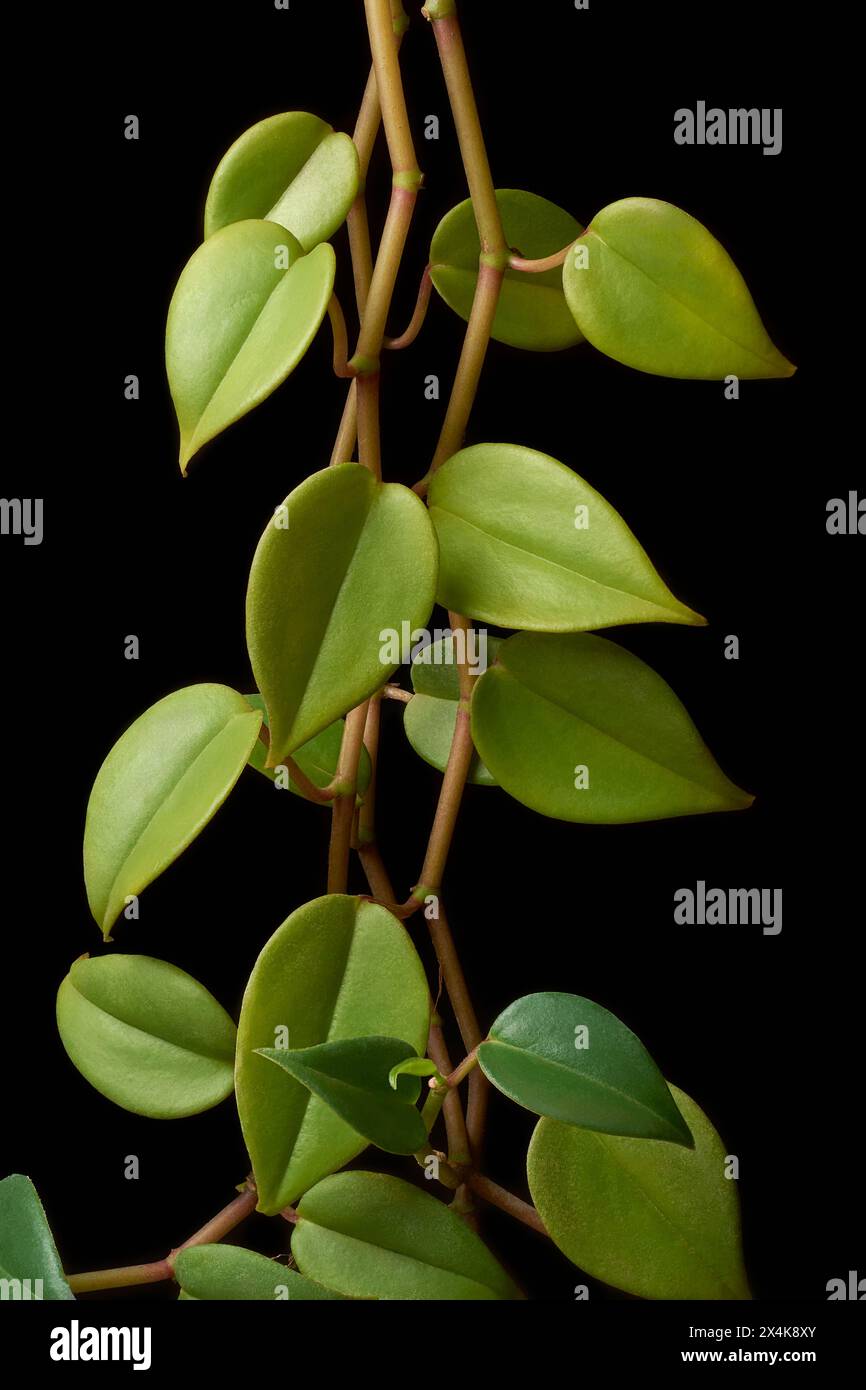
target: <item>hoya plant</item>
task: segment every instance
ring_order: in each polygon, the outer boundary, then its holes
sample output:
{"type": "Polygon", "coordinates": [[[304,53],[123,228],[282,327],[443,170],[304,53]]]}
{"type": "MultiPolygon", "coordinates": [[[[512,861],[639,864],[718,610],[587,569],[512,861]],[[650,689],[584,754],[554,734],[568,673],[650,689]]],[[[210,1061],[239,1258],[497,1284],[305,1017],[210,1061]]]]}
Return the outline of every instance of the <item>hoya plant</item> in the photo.
{"type": "Polygon", "coordinates": [[[698,379],[787,377],[795,370],[769,339],[744,281],[724,249],[688,211],[648,197],[625,197],[597,211],[587,226],[537,193],[493,184],[453,0],[430,0],[423,10],[438,47],[470,196],[440,219],[409,328],[389,337],[389,309],[422,180],[401,85],[399,46],[408,21],[398,0],[365,0],[372,66],[353,137],[308,112],[280,112],[247,129],[226,152],[210,181],[200,244],[178,279],[168,312],[165,361],[179,429],[179,468],[207,467],[207,445],[285,383],[328,317],[346,402],[333,445],[323,438],[319,467],[283,497],[261,499],[268,518],[251,563],[245,610],[251,684],[241,692],[216,682],[179,688],[140,715],[108,753],[92,785],[83,842],[89,908],[109,950],[76,959],[57,992],[57,1022],[64,1049],[84,1079],[121,1108],[177,1122],[233,1098],[250,1161],[232,1201],[202,1229],[156,1264],[64,1276],[37,1194],[21,1175],[1,1183],[3,1277],[41,1278],[50,1298],[174,1279],[183,1299],[520,1299],[525,1292],[484,1243],[484,1204],[494,1204],[554,1243],[568,1261],[602,1283],[647,1299],[748,1299],[735,1184],[726,1172],[726,1147],[697,1102],[666,1079],[629,1025],[594,1001],[557,988],[516,998],[498,1017],[478,1019],[451,925],[446,865],[466,784],[480,797],[511,796],[540,815],[580,824],[621,824],[748,809],[752,799],[721,770],[675,692],[647,664],[597,631],[640,622],[700,626],[705,620],[671,593],[624,518],[569,465],[518,441],[463,444],[489,340],[537,353],[598,351],[639,372],[698,379]],[[296,815],[330,815],[327,883],[313,902],[286,901],[286,919],[264,943],[246,986],[237,1023],[204,985],[167,961],[123,952],[123,926],[142,894],[206,827],[247,767],[297,797],[296,815]],[[388,480],[380,450],[380,387],[387,407],[389,357],[419,336],[433,288],[467,327],[438,447],[412,488],[388,480]],[[443,776],[423,864],[400,869],[398,894],[377,844],[376,791],[381,702],[402,701],[408,744],[443,776]],[[490,1098],[539,1116],[525,1162],[530,1202],[493,1182],[481,1161],[490,1098]],[[393,189],[374,256],[363,189],[381,122],[390,158],[393,189]],[[255,1210],[275,1218],[272,1259],[221,1240],[255,1210]],[[336,299],[334,238],[346,222],[356,299],[351,313],[336,299]],[[405,1176],[377,1171],[376,1150],[406,1156],[405,1176]],[[347,893],[352,854],[369,881],[365,897],[347,893]],[[435,604],[448,612],[448,628],[429,636],[435,604]],[[415,944],[427,930],[434,950],[425,963],[415,944]],[[408,654],[408,683],[392,683],[408,654]]]}

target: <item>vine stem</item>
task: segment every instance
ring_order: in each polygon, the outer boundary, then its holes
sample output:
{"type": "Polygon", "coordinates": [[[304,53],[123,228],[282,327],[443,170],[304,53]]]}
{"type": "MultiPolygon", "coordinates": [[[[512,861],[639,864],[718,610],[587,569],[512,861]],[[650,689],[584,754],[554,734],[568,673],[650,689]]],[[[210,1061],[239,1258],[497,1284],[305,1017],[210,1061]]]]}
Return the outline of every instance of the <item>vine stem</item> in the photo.
{"type": "Polygon", "coordinates": [[[549,1234],[535,1208],[497,1184],[482,1174],[471,1171],[463,1174],[464,1182],[476,1194],[536,1231],[549,1238],[549,1234]]]}
{"type": "Polygon", "coordinates": [[[577,242],[573,241],[562,249],[546,257],[535,259],[527,259],[515,254],[510,254],[508,265],[513,269],[528,273],[539,273],[556,268],[564,263],[569,252],[577,242]]]}
{"type": "Polygon", "coordinates": [[[217,1242],[242,1222],[256,1208],[257,1192],[254,1186],[248,1185],[247,1189],[180,1246],[175,1249],[163,1260],[151,1263],[90,1272],[68,1276],[68,1282],[74,1294],[102,1291],[110,1288],[125,1287],[163,1281],[174,1277],[174,1260],[181,1251],[194,1246],[217,1242]]]}
{"type": "Polygon", "coordinates": [[[401,350],[409,346],[415,341],[423,326],[429,306],[432,289],[431,268],[429,264],[423,270],[415,307],[408,326],[400,336],[384,339],[384,348],[392,351],[401,350]]]}

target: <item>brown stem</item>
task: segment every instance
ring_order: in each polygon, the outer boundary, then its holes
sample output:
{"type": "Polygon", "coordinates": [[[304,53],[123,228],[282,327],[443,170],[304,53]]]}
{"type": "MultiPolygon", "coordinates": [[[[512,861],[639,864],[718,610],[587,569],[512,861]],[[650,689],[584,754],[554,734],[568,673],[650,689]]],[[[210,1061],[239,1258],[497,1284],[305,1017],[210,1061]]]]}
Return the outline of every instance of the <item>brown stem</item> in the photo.
{"type": "Polygon", "coordinates": [[[509,257],[509,263],[510,268],[527,273],[539,273],[556,268],[564,263],[575,242],[573,241],[560,250],[546,257],[534,259],[527,259],[512,253],[509,257]]]}
{"type": "Polygon", "coordinates": [[[535,1208],[481,1174],[470,1171],[464,1175],[464,1180],[471,1190],[488,1202],[496,1206],[524,1224],[543,1235],[547,1236],[548,1232],[535,1208]]]}

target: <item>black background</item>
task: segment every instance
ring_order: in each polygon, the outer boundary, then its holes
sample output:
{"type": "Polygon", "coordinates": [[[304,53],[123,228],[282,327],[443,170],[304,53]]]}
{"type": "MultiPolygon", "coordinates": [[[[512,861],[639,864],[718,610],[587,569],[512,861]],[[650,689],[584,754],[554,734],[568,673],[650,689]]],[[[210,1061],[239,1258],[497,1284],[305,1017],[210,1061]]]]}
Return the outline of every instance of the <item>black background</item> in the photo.
{"type": "MultiPolygon", "coordinates": [[[[634,193],[670,200],[705,222],[740,266],[774,342],[800,369],[790,381],[743,382],[739,402],[725,401],[721,384],[667,380],[632,372],[587,348],[533,356],[492,343],[467,442],[503,439],[540,448],[575,468],[619,509],[677,595],[710,618],[707,630],[645,625],[607,634],[645,658],[677,690],[727,774],[758,796],[750,812],[622,828],[588,828],[543,820],[494,789],[468,789],[447,873],[445,897],[483,1025],[519,994],[550,988],[583,993],[615,1011],[644,1041],[668,1077],[700,1102],[740,1160],[746,1256],[756,1298],[824,1300],[826,1281],[864,1264],[854,1224],[859,939],[863,923],[854,835],[861,761],[854,675],[859,638],[855,567],[863,540],[825,534],[825,502],[857,486],[852,452],[835,430],[839,407],[858,395],[852,359],[828,349],[824,327],[837,253],[821,222],[832,140],[798,71],[813,47],[786,6],[654,6],[467,3],[461,17],[496,183],[544,194],[585,222],[604,204],[634,193]],[[672,113],[701,99],[714,106],[784,107],[784,151],[675,146],[672,113]],[[784,931],[675,926],[673,892],[702,878],[710,885],[784,889],[784,931]],[[740,637],[740,661],[723,659],[725,635],[740,637]]],[[[199,242],[204,196],[217,159],[243,129],[280,109],[308,109],[351,132],[369,64],[360,3],[292,0],[289,12],[239,2],[88,11],[70,34],[67,106],[42,114],[55,137],[35,273],[45,300],[23,368],[40,365],[22,442],[6,458],[3,495],[45,497],[45,542],[37,548],[3,537],[6,678],[2,689],[7,820],[3,877],[7,1016],[2,1168],[35,1179],[69,1271],[159,1258],[224,1204],[248,1169],[232,1103],[187,1121],[153,1122],[115,1109],[72,1068],[55,1033],[53,993],[75,956],[104,949],[87,909],[79,852],[88,790],[106,752],[131,720],[168,691],[204,679],[251,689],[242,615],[249,559],[274,504],[328,459],[346,388],[332,377],[326,330],[283,389],[198,456],[182,480],[161,352],[166,308],[178,273],[199,242]],[[141,401],[123,400],[126,374],[141,376],[141,401]],[[140,116],[140,141],[122,138],[126,114],[140,116]],[[140,1156],[141,1180],[123,1180],[127,1154],[140,1156]],[[124,660],[125,635],[140,637],[141,660],[124,660]]],[[[165,957],[198,977],[235,1013],[258,950],[292,909],[324,891],[328,815],[247,773],[205,834],[142,897],[140,922],[119,922],[114,949],[165,957]]],[[[408,320],[433,227],[466,192],[434,44],[415,2],[402,56],[413,130],[426,178],[390,321],[394,333],[408,320]],[[440,116],[439,142],[423,139],[425,115],[440,116]]],[[[382,391],[385,476],[411,484],[428,469],[464,327],[435,295],[423,334],[412,350],[387,359],[382,391]],[[442,400],[424,400],[426,374],[440,375],[442,400]]],[[[379,813],[382,848],[400,895],[417,879],[440,778],[407,747],[398,705],[385,705],[379,813]]],[[[534,1298],[567,1301],[583,1277],[537,1236],[490,1212],[485,1233],[534,1298]]],[[[486,1171],[526,1196],[523,1160],[534,1117],[494,1098],[486,1171]]],[[[270,1254],[285,1246],[289,1230],[256,1216],[242,1237],[270,1254]]],[[[381,225],[389,178],[381,144],[368,188],[374,228],[381,225]]],[[[336,236],[342,302],[352,305],[345,231],[336,236]]],[[[420,920],[412,928],[428,965],[432,958],[420,920]]],[[[589,1281],[593,1300],[623,1297],[589,1281]]],[[[169,1284],[142,1296],[173,1297],[169,1284]]]]}

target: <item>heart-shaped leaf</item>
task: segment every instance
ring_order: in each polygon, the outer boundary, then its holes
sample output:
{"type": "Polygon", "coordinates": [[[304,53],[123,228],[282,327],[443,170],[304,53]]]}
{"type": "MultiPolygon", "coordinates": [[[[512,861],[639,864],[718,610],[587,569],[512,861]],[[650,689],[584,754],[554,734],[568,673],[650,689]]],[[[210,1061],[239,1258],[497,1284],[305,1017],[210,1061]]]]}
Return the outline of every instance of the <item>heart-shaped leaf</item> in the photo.
{"type": "MultiPolygon", "coordinates": [[[[345,725],[341,718],[294,752],[293,759],[310,780],[318,787],[323,788],[330,785],[336,774],[345,725]]],[[[274,782],[277,769],[266,767],[268,750],[259,738],[255,744],[249,759],[250,764],[274,782]]],[[[358,767],[357,786],[358,797],[363,798],[371,780],[372,766],[366,747],[362,746],[358,767]]],[[[260,694],[254,693],[245,697],[250,705],[262,712],[264,727],[270,727],[264,700],[260,694]]],[[[306,800],[312,800],[289,776],[287,784],[289,790],[306,800]]]]}
{"type": "Polygon", "coordinates": [[[306,353],[322,321],[332,293],[335,268],[334,250],[324,243],[306,255],[291,234],[273,222],[248,220],[229,224],[199,247],[183,270],[170,303],[166,332],[166,369],[180,429],[180,465],[184,474],[191,457],[204,445],[267,398],[283,382],[306,353]]]}
{"type": "Polygon", "coordinates": [[[186,1299],[231,1301],[250,1300],[281,1301],[314,1301],[343,1299],[341,1295],[323,1287],[284,1265],[241,1247],[222,1244],[191,1246],[180,1252],[175,1259],[174,1274],[186,1299]]]}
{"type": "Polygon", "coordinates": [[[520,802],[545,815],[574,822],[624,823],[747,808],[754,799],[733,784],[719,768],[677,696],[661,678],[633,654],[603,638],[588,634],[548,635],[520,633],[503,643],[496,663],[477,681],[472,697],[472,737],[480,755],[502,787],[520,802]]]}
{"type": "Polygon", "coordinates": [[[63,1046],[74,1065],[101,1094],[128,1111],[161,1119],[187,1116],[209,1109],[232,1092],[236,1031],[233,1021],[219,1003],[199,982],[170,963],[140,955],[114,955],[93,959],[85,956],[76,961],[57,991],[57,1022],[63,1046]]]}
{"type": "MultiPolygon", "coordinates": [[[[493,339],[520,348],[541,351],[561,350],[583,340],[565,301],[559,267],[538,274],[506,269],[492,330],[493,339]]],[[[438,225],[430,246],[431,281],[447,304],[466,321],[469,317],[476,285],[481,247],[471,201],[467,200],[454,207],[438,225]]],[[[569,214],[546,199],[526,191],[505,189],[495,193],[508,245],[526,259],[538,259],[555,253],[580,236],[583,227],[569,214]]]]}
{"type": "Polygon", "coordinates": [[[213,176],[206,201],[204,234],[207,239],[226,225],[248,219],[266,219],[288,229],[306,251],[328,239],[343,222],[358,191],[359,163],[356,148],[349,135],[334,132],[332,126],[307,112],[288,112],[262,120],[245,131],[225,153],[213,176]]]}
{"type": "Polygon", "coordinates": [[[639,1039],[612,1013],[587,999],[566,993],[538,993],[518,999],[498,1017],[477,1052],[478,1062],[490,1081],[509,1098],[537,1114],[605,1133],[663,1140],[691,1147],[693,1142],[662,1075],[639,1039]]]}
{"type": "Polygon", "coordinates": [[[420,1092],[420,1081],[407,1075],[395,1089],[390,1085],[389,1074],[412,1051],[407,1044],[392,1038],[373,1036],[330,1042],[294,1051],[260,1047],[257,1052],[280,1067],[372,1143],[390,1153],[411,1154],[421,1148],[428,1136],[416,1105],[420,1092]]]}
{"type": "Polygon", "coordinates": [[[569,308],[586,339],[606,355],[645,372],[672,377],[702,379],[788,377],[797,369],[775,348],[765,330],[743,278],[726,251],[700,222],[672,204],[648,198],[629,198],[615,202],[598,213],[563,264],[563,286],[569,308]]]}
{"type": "Polygon", "coordinates": [[[106,937],[129,897],[136,896],[166,869],[202,830],[226,798],[244,768],[258,736],[262,717],[237,692],[221,684],[199,684],[176,691],[153,705],[130,726],[113,747],[97,775],[88,803],[84,842],[84,871],[90,909],[106,937]]]}
{"type": "Polygon", "coordinates": [[[256,1177],[260,1211],[276,1214],[321,1178],[350,1160],[365,1148],[366,1139],[315,1095],[255,1051],[281,1044],[295,1050],[335,1040],[372,1036],[386,1029],[386,1036],[407,1038],[409,1049],[419,1054],[426,1048],[430,1003],[424,970],[406,929],[383,907],[348,896],[327,895],[297,909],[267,942],[255,965],[244,996],[238,1031],[236,1090],[242,1127],[256,1177]]]}
{"type": "Polygon", "coordinates": [[[252,668],[269,712],[271,741],[267,765],[272,768],[386,683],[401,659],[390,652],[406,624],[409,630],[426,623],[434,602],[437,556],[435,533],[423,502],[404,485],[379,483],[365,467],[348,462],[313,474],[292,492],[269,523],[253,558],[247,597],[247,638],[252,668]]]}
{"type": "MultiPolygon", "coordinates": [[[[406,705],[404,713],[404,728],[410,744],[422,759],[444,773],[454,736],[460,692],[453,637],[447,636],[429,644],[413,659],[411,675],[416,694],[406,705]]],[[[494,778],[475,754],[471,762],[467,781],[479,785],[496,785],[494,778]]],[[[494,658],[502,639],[482,633],[485,644],[483,670],[494,658]]]]}
{"type": "Polygon", "coordinates": [[[292,1253],[303,1273],[350,1297],[389,1300],[491,1300],[520,1298],[519,1291],[479,1238],[442,1202],[399,1179],[378,1173],[352,1172],[328,1177],[305,1195],[297,1209],[299,1218],[292,1235],[292,1253]]]}
{"type": "Polygon", "coordinates": [[[726,1148],[706,1116],[688,1096],[671,1086],[672,1094],[696,1142],[693,1150],[663,1142],[608,1136],[543,1118],[536,1128],[528,1151],[527,1172],[532,1199],[553,1241],[572,1262],[595,1278],[643,1298],[669,1300],[742,1300],[750,1297],[742,1258],[737,1183],[727,1177],[726,1148]]]}
{"type": "Polygon", "coordinates": [[[481,444],[457,452],[433,477],[427,498],[441,548],[437,599],[446,608],[506,627],[538,631],[577,631],[648,620],[701,625],[705,620],[677,600],[663,583],[643,549],[613,507],[586,482],[555,459],[531,449],[507,444],[481,444]]]}
{"type": "Polygon", "coordinates": [[[4,1287],[3,1297],[13,1299],[57,1301],[73,1300],[74,1296],[66,1280],[42,1204],[31,1179],[19,1174],[13,1174],[0,1181],[0,1279],[4,1287]]]}

